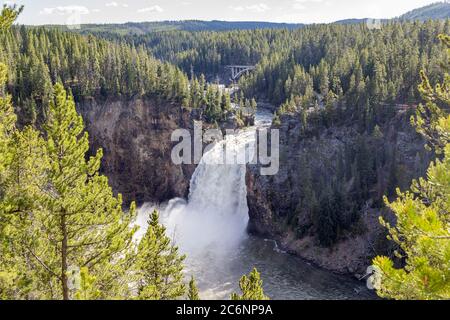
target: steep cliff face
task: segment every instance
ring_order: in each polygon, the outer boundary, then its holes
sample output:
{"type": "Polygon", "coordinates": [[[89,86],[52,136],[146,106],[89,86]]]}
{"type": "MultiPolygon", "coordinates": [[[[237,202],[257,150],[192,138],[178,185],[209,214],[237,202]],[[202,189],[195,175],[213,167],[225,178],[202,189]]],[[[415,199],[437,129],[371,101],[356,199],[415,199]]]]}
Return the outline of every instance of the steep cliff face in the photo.
{"type": "Polygon", "coordinates": [[[248,201],[250,213],[250,232],[266,237],[277,240],[284,249],[327,269],[340,273],[363,274],[375,255],[385,253],[389,248],[385,231],[379,224],[379,216],[382,215],[391,220],[390,214],[382,206],[381,198],[384,193],[395,193],[394,186],[400,186],[404,191],[410,184],[412,179],[422,176],[425,172],[431,157],[423,148],[424,142],[409,124],[409,115],[399,114],[383,126],[375,133],[361,135],[356,126],[351,125],[329,128],[310,135],[301,134],[301,126],[297,116],[287,114],[281,119],[280,134],[280,172],[274,176],[260,176],[259,166],[250,166],[247,173],[248,201]],[[362,200],[360,205],[348,210],[349,218],[335,217],[331,221],[347,218],[349,227],[344,230],[338,225],[336,242],[330,246],[323,246],[318,239],[318,223],[317,210],[321,205],[319,199],[324,196],[331,185],[339,186],[338,193],[345,195],[341,205],[350,208],[355,199],[354,190],[360,189],[364,175],[374,175],[367,182],[367,193],[360,196],[362,200]],[[362,140],[368,153],[365,157],[367,165],[362,160],[358,160],[358,151],[362,140]],[[365,171],[359,167],[369,169],[365,171]]]}
{"type": "Polygon", "coordinates": [[[171,152],[173,145],[170,138],[173,131],[182,128],[189,129],[193,128],[191,114],[179,106],[148,99],[138,99],[124,100],[118,99],[99,102],[92,99],[78,103],[78,107],[85,120],[87,131],[89,132],[92,151],[103,147],[104,153],[102,172],[110,178],[110,182],[115,192],[122,193],[126,202],[135,200],[139,203],[148,202],[161,202],[176,197],[187,197],[190,179],[196,166],[184,165],[180,166],[172,164],[171,157],[171,152]]]}

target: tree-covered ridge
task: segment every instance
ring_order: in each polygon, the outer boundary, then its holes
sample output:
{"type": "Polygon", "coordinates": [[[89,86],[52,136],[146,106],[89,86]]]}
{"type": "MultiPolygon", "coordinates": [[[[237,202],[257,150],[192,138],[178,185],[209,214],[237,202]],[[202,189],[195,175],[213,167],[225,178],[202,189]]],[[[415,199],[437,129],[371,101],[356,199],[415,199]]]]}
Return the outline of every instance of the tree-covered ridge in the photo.
{"type": "Polygon", "coordinates": [[[437,2],[421,8],[416,9],[406,13],[398,18],[404,20],[419,20],[424,21],[430,19],[446,19],[450,18],[450,4],[446,2],[437,2]]]}
{"type": "MultiPolygon", "coordinates": [[[[170,31],[187,31],[191,32],[206,31],[213,31],[217,32],[235,30],[275,29],[287,29],[300,28],[304,24],[286,23],[258,22],[256,21],[239,21],[235,22],[212,20],[214,21],[191,20],[185,20],[183,21],[167,21],[145,22],[132,22],[121,24],[90,24],[82,25],[80,32],[83,33],[111,33],[119,35],[141,35],[153,32],[170,31]]],[[[51,28],[59,28],[63,30],[70,30],[64,26],[47,26],[51,28]]]]}
{"type": "MultiPolygon", "coordinates": [[[[399,17],[391,19],[384,19],[378,20],[383,23],[387,23],[390,21],[400,20],[403,21],[418,21],[437,20],[439,19],[444,20],[450,18],[450,4],[446,2],[437,2],[432,4],[409,11],[399,17]]],[[[365,18],[361,19],[346,19],[335,22],[335,23],[344,24],[373,23],[377,19],[365,18]]]]}
{"type": "Polygon", "coordinates": [[[13,29],[0,35],[0,41],[2,45],[0,52],[0,59],[8,65],[9,72],[8,87],[17,103],[32,112],[34,103],[44,103],[49,100],[52,89],[52,82],[61,82],[70,87],[76,99],[92,96],[130,96],[156,95],[164,99],[180,102],[187,96],[188,82],[186,76],[178,69],[166,63],[162,63],[151,57],[146,49],[123,44],[113,43],[90,36],[86,37],[54,30],[50,31],[42,28],[32,29],[22,27],[13,29]]]}
{"type": "Polygon", "coordinates": [[[309,27],[292,32],[291,41],[259,63],[255,72],[240,82],[248,95],[263,95],[276,104],[280,104],[293,96],[305,97],[307,103],[302,106],[308,108],[321,98],[326,98],[330,91],[342,101],[346,108],[357,108],[369,102],[372,106],[384,103],[416,103],[419,98],[417,86],[420,82],[419,71],[423,69],[429,71],[431,80],[437,80],[441,74],[436,72],[443,55],[437,36],[449,30],[450,22],[432,21],[424,23],[403,23],[395,22],[385,25],[379,30],[371,30],[365,25],[328,25],[309,27]],[[320,97],[312,93],[320,93],[320,97]]]}
{"type": "MultiPolygon", "coordinates": [[[[172,63],[182,68],[185,73],[206,74],[212,79],[218,74],[225,74],[225,66],[231,64],[257,65],[256,70],[241,80],[240,85],[248,98],[258,96],[267,99],[275,105],[280,105],[292,100],[301,101],[301,107],[306,110],[316,106],[322,107],[338,104],[341,110],[347,110],[346,117],[352,116],[360,117],[364,112],[375,113],[381,118],[385,112],[377,112],[377,108],[392,104],[416,105],[420,99],[417,87],[420,82],[419,70],[427,70],[432,81],[439,80],[440,75],[437,71],[444,55],[437,40],[438,34],[448,32],[450,27],[450,21],[446,21],[410,22],[389,22],[379,30],[370,30],[365,24],[347,25],[316,25],[294,30],[263,30],[218,32],[201,32],[193,33],[180,31],[153,33],[141,36],[131,36],[123,38],[129,43],[144,45],[158,58],[172,63]]],[[[113,40],[119,40],[114,36],[109,37],[113,40]]]]}
{"type": "Polygon", "coordinates": [[[127,42],[146,45],[155,57],[175,64],[182,68],[185,72],[190,74],[192,70],[196,75],[201,73],[212,76],[224,72],[224,66],[232,64],[236,64],[253,65],[257,63],[264,57],[277,50],[285,44],[289,42],[291,34],[287,29],[278,30],[274,29],[269,29],[265,30],[235,30],[224,32],[212,32],[208,31],[200,32],[189,32],[183,31],[161,32],[152,33],[144,35],[137,35],[125,37],[127,42]]]}
{"type": "Polygon", "coordinates": [[[2,46],[0,50],[0,61],[4,61],[8,66],[8,77],[7,88],[13,97],[21,123],[44,122],[53,88],[52,83],[61,82],[70,89],[76,101],[92,98],[100,99],[113,98],[138,98],[143,97],[154,98],[188,108],[198,108],[204,111],[206,121],[221,121],[231,109],[230,105],[216,106],[216,97],[219,101],[231,99],[227,93],[221,91],[217,86],[208,84],[204,81],[197,82],[194,78],[190,84],[188,77],[177,67],[167,62],[162,62],[154,58],[146,47],[127,43],[123,41],[109,41],[92,36],[86,36],[42,28],[33,28],[17,27],[0,35],[2,46]]]}

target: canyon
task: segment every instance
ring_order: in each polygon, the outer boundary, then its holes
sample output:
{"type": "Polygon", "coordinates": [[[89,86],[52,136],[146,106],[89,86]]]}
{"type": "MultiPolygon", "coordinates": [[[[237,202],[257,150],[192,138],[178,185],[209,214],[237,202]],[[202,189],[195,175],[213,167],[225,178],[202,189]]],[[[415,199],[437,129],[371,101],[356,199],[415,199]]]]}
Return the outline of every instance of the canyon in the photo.
{"type": "MultiPolygon", "coordinates": [[[[379,223],[379,215],[390,216],[386,210],[373,209],[371,200],[367,201],[367,206],[362,210],[357,232],[347,233],[332,248],[325,248],[317,242],[311,220],[311,214],[301,208],[303,204],[300,200],[302,192],[302,166],[298,166],[300,158],[313,174],[313,181],[317,176],[334,177],[337,171],[337,154],[347,146],[354,145],[357,134],[355,126],[332,127],[310,137],[300,137],[300,120],[293,115],[285,115],[279,130],[281,139],[280,162],[280,173],[274,176],[260,176],[259,165],[248,165],[246,179],[249,222],[248,231],[252,234],[277,241],[280,247],[323,268],[337,273],[362,275],[374,256],[384,252],[390,248],[385,239],[386,233],[379,223]],[[297,230],[287,226],[287,219],[293,211],[295,215],[297,230]],[[300,236],[298,230],[303,230],[300,236]]],[[[196,165],[173,165],[170,156],[174,143],[169,141],[173,130],[181,128],[193,130],[194,122],[201,117],[194,111],[189,111],[179,106],[146,99],[110,100],[98,102],[92,99],[78,104],[79,111],[83,114],[94,150],[101,147],[105,153],[102,170],[109,178],[115,192],[123,194],[126,203],[135,200],[139,204],[150,203],[162,203],[175,198],[187,199],[190,189],[190,183],[196,165]]],[[[431,157],[423,148],[423,141],[410,125],[406,114],[399,114],[382,127],[383,137],[380,145],[393,145],[397,154],[398,165],[402,167],[402,175],[398,184],[403,188],[408,187],[412,179],[421,176],[425,171],[431,157]]],[[[380,176],[378,180],[385,182],[387,176],[380,176]]]]}

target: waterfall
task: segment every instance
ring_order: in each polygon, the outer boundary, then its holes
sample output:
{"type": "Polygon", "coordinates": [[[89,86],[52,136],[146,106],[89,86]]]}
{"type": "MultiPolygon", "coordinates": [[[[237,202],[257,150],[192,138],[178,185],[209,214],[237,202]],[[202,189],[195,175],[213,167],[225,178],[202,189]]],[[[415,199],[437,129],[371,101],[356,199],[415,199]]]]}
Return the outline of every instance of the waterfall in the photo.
{"type": "MultiPolygon", "coordinates": [[[[159,206],[161,221],[167,228],[168,235],[170,235],[183,252],[191,256],[206,252],[223,253],[236,248],[247,236],[246,231],[249,219],[247,201],[246,172],[246,164],[253,160],[255,155],[256,128],[270,126],[272,116],[271,112],[258,112],[255,127],[244,129],[233,135],[227,135],[223,141],[218,142],[204,154],[202,159],[191,179],[190,186],[190,193],[188,200],[177,198],[170,201],[165,206],[159,206]]],[[[137,224],[141,227],[137,236],[138,239],[145,233],[148,214],[154,207],[146,204],[140,211],[137,224]]]]}
{"type": "Polygon", "coordinates": [[[275,299],[328,299],[361,298],[365,294],[364,286],[316,268],[296,258],[282,253],[272,241],[259,239],[247,235],[246,230],[249,219],[245,185],[246,166],[242,160],[245,155],[249,159],[255,145],[255,128],[271,126],[272,113],[258,111],[255,127],[244,130],[215,145],[209,152],[205,153],[191,180],[189,199],[174,199],[163,205],[155,206],[147,203],[140,209],[137,224],[141,227],[134,239],[139,240],[146,231],[149,212],[156,208],[160,211],[161,221],[167,228],[168,235],[172,237],[182,253],[187,255],[184,271],[188,280],[192,274],[196,278],[202,299],[229,299],[231,292],[238,292],[238,282],[242,275],[247,273],[256,266],[263,276],[266,294],[275,299]],[[237,164],[220,164],[225,152],[226,148],[242,161],[237,164]]]}
{"type": "MultiPolygon", "coordinates": [[[[228,135],[225,140],[217,143],[207,152],[203,156],[191,179],[190,186],[190,194],[187,200],[179,198],[174,199],[163,205],[146,204],[140,209],[136,224],[141,227],[134,239],[139,240],[146,232],[149,213],[155,208],[160,211],[161,222],[167,227],[167,235],[171,237],[182,253],[188,255],[185,264],[185,272],[189,275],[195,275],[203,298],[216,299],[223,299],[228,298],[230,293],[235,290],[239,279],[242,274],[250,272],[251,268],[247,267],[243,270],[236,263],[244,260],[242,255],[246,256],[249,237],[246,231],[249,219],[247,201],[246,172],[246,163],[250,161],[254,155],[257,128],[270,126],[272,116],[270,112],[262,112],[258,114],[255,127],[249,128],[232,135],[228,135]],[[227,165],[221,161],[228,158],[227,165]],[[236,160],[230,163],[230,158],[236,160]]],[[[252,261],[251,267],[255,265],[252,261]]]]}
{"type": "Polygon", "coordinates": [[[255,143],[255,129],[249,129],[232,136],[228,136],[225,140],[217,143],[204,155],[191,180],[189,200],[175,199],[170,202],[163,212],[163,219],[169,233],[173,234],[177,243],[183,251],[192,254],[217,249],[223,252],[227,249],[234,249],[246,236],[246,230],[248,222],[247,190],[245,181],[246,177],[246,163],[252,159],[255,143]]]}

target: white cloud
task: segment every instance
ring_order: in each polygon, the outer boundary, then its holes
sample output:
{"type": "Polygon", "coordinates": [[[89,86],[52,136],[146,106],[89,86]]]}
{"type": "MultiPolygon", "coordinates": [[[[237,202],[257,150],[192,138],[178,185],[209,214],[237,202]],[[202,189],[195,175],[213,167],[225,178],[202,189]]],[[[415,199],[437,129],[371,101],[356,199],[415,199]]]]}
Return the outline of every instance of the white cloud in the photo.
{"type": "Polygon", "coordinates": [[[158,5],[154,5],[154,6],[143,8],[138,10],[137,12],[140,13],[157,12],[160,13],[164,11],[163,8],[158,5]]]}
{"type": "Polygon", "coordinates": [[[59,7],[45,8],[40,11],[40,15],[48,15],[57,14],[61,15],[72,14],[78,14],[82,15],[90,13],[89,9],[83,6],[57,6],[59,7]]]}
{"type": "Polygon", "coordinates": [[[267,4],[263,3],[261,3],[257,4],[244,6],[230,6],[230,8],[236,11],[241,12],[246,10],[261,13],[269,10],[270,8],[267,4]]]}
{"type": "Polygon", "coordinates": [[[115,1],[111,1],[113,2],[106,3],[105,6],[108,7],[113,7],[115,8],[120,7],[127,8],[130,6],[126,3],[119,3],[115,1]]]}
{"type": "Polygon", "coordinates": [[[245,9],[244,7],[240,6],[230,6],[230,9],[232,9],[236,11],[244,11],[245,9]]]}
{"type": "MultiPolygon", "coordinates": [[[[294,0],[294,2],[292,6],[294,10],[303,10],[307,9],[307,5],[310,4],[314,3],[315,4],[323,3],[325,1],[323,0],[294,0]]],[[[329,3],[324,3],[327,5],[329,5],[329,3]]]]}
{"type": "Polygon", "coordinates": [[[304,4],[299,3],[294,3],[293,6],[294,9],[297,10],[303,10],[307,8],[303,5],[304,4]]]}
{"type": "Polygon", "coordinates": [[[324,1],[322,0],[295,0],[296,3],[321,3],[324,1]]]}
{"type": "Polygon", "coordinates": [[[11,6],[15,5],[16,4],[17,4],[15,0],[10,0],[12,1],[4,1],[4,5],[11,6]]]}

